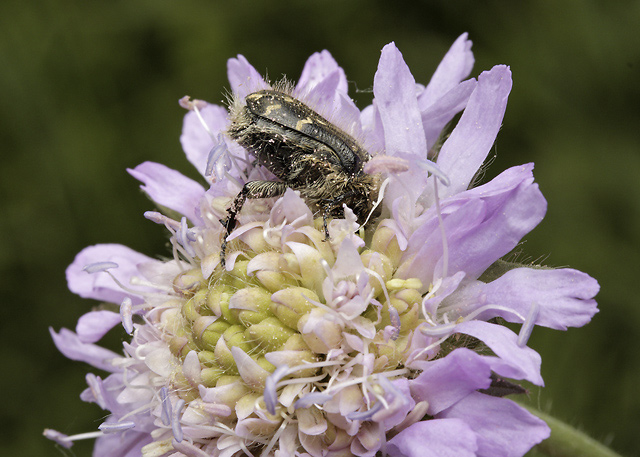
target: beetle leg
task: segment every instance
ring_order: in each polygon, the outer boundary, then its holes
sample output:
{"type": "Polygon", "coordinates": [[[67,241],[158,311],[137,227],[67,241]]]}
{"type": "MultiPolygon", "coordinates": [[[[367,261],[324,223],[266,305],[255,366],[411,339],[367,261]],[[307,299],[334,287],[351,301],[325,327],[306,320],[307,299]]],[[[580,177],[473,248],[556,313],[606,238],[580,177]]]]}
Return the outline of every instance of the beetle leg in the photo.
{"type": "Polygon", "coordinates": [[[219,220],[225,229],[225,234],[221,246],[220,258],[222,267],[225,268],[225,257],[228,237],[235,227],[236,223],[236,216],[241,210],[247,198],[251,199],[276,197],[284,194],[287,188],[286,184],[282,182],[272,181],[250,181],[245,184],[240,192],[235,198],[231,206],[227,211],[227,218],[219,220]]]}

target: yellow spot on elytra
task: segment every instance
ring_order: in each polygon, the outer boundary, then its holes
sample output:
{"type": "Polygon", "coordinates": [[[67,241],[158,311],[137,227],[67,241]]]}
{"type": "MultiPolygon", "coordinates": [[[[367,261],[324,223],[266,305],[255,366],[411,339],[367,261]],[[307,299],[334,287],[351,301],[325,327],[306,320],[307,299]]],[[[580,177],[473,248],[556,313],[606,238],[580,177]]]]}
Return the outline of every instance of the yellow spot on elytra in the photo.
{"type": "Polygon", "coordinates": [[[302,126],[306,124],[312,124],[313,122],[314,121],[309,118],[304,118],[306,119],[302,119],[297,122],[296,125],[295,129],[299,131],[300,129],[301,131],[302,126]]]}
{"type": "Polygon", "coordinates": [[[270,115],[272,111],[276,111],[280,109],[281,109],[282,105],[278,104],[274,104],[266,107],[265,114],[265,116],[269,116],[270,115]]]}

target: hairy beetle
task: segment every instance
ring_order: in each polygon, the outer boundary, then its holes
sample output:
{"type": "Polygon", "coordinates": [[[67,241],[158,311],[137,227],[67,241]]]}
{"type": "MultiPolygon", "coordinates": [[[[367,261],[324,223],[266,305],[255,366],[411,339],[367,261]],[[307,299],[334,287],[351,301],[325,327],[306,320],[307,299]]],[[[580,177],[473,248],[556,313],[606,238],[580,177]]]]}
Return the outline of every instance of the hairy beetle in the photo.
{"type": "Polygon", "coordinates": [[[243,102],[238,102],[231,107],[231,124],[226,134],[254,155],[258,161],[276,176],[281,181],[251,181],[246,183],[229,208],[227,218],[221,221],[226,230],[221,252],[221,259],[224,266],[226,239],[235,226],[236,218],[246,199],[265,198],[281,196],[287,188],[297,189],[310,206],[323,212],[325,234],[328,239],[327,218],[341,216],[343,203],[352,209],[362,224],[369,215],[378,193],[378,177],[364,173],[363,166],[371,157],[354,139],[299,100],[281,90],[267,89],[248,94],[243,102]]]}

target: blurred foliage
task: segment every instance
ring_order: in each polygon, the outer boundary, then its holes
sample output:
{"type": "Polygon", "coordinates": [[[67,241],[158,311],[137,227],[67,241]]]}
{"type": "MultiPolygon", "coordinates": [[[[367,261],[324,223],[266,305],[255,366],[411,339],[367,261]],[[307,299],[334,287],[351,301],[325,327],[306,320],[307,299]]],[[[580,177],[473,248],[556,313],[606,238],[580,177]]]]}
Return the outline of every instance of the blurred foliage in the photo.
{"type": "MultiPolygon", "coordinates": [[[[469,31],[476,58],[474,76],[498,63],[509,63],[514,74],[514,86],[488,179],[511,165],[534,161],[536,178],[549,203],[548,216],[521,247],[522,258],[540,259],[552,266],[572,265],[601,281],[600,312],[587,327],[563,332],[536,330],[529,344],[542,354],[546,388],[532,392],[531,401],[629,456],[638,455],[640,356],[640,309],[634,285],[640,253],[640,135],[640,41],[638,37],[640,2],[590,0],[501,2],[494,1],[375,1],[355,0],[228,2],[196,1],[3,0],[0,6],[0,204],[0,278],[2,339],[0,354],[3,367],[0,454],[16,456],[90,455],[92,442],[83,443],[66,452],[40,436],[43,428],[52,427],[71,434],[93,430],[102,420],[104,412],[79,400],[87,367],[67,360],[56,351],[46,328],[74,327],[77,317],[94,305],[66,291],[64,269],[84,246],[105,242],[123,243],[151,256],[167,253],[165,233],[141,215],[153,205],[141,195],[125,169],[147,160],[160,162],[196,178],[178,143],[183,113],[176,103],[183,94],[221,103],[226,89],[226,59],[243,53],[258,70],[277,80],[283,73],[296,80],[309,54],[327,48],[346,70],[354,97],[362,108],[370,102],[373,77],[382,45],[395,40],[418,82],[425,83],[456,36],[469,31]]],[[[116,351],[125,334],[116,332],[109,340],[116,351]]]]}

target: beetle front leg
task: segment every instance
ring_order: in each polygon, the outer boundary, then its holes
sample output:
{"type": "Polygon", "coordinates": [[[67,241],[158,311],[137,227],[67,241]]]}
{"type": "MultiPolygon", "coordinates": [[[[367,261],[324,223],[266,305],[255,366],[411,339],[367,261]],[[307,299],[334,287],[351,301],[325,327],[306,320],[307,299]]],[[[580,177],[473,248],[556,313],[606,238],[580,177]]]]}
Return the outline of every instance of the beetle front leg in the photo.
{"type": "Polygon", "coordinates": [[[220,258],[222,267],[226,265],[225,260],[227,243],[227,239],[235,227],[236,223],[236,216],[241,210],[247,198],[251,199],[262,198],[268,198],[280,196],[284,194],[287,188],[286,184],[282,182],[272,181],[250,181],[245,184],[242,189],[236,197],[227,212],[227,218],[219,220],[225,229],[225,234],[221,246],[220,258]]]}

